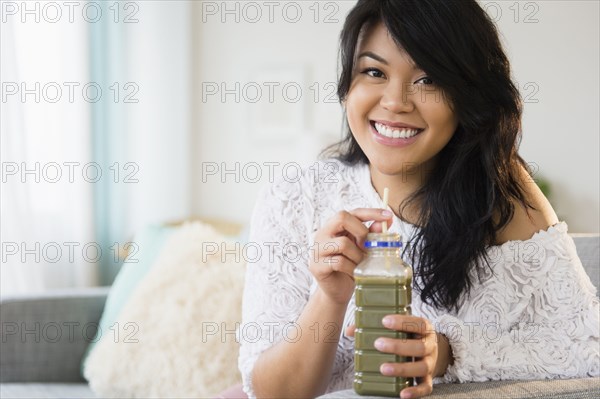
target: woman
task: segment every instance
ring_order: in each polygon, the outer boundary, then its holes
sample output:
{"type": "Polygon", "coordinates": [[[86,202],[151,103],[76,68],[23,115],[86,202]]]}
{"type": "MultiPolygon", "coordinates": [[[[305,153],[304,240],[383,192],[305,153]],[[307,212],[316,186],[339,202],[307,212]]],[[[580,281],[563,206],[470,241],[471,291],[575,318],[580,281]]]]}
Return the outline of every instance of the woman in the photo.
{"type": "Polygon", "coordinates": [[[262,397],[309,397],[353,386],[353,270],[365,255],[362,245],[369,231],[381,231],[381,222],[386,221],[392,232],[399,232],[410,249],[402,255],[414,267],[413,316],[389,315],[383,321],[388,328],[415,334],[412,340],[379,339],[376,344],[379,351],[415,357],[415,363],[383,364],[380,370],[383,375],[417,377],[418,385],[402,390],[401,398],[418,397],[431,393],[433,381],[478,381],[500,379],[565,378],[598,374],[598,298],[580,263],[564,222],[560,222],[549,203],[532,180],[517,152],[522,108],[519,95],[510,78],[510,68],[493,24],[475,1],[393,0],[360,0],[347,17],[341,37],[342,68],[337,91],[345,109],[348,131],[346,139],[330,150],[336,155],[307,168],[301,179],[281,179],[261,192],[253,214],[250,239],[261,247],[261,255],[248,262],[239,365],[247,394],[262,397]],[[389,209],[385,209],[381,198],[384,186],[390,188],[389,209]]]}

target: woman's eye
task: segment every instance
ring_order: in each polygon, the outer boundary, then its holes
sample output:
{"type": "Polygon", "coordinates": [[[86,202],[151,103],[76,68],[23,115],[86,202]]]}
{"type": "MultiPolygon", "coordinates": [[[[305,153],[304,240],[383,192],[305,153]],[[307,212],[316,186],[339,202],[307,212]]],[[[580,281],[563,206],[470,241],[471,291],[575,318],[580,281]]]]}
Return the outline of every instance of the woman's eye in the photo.
{"type": "Polygon", "coordinates": [[[384,76],[383,72],[375,68],[368,68],[364,70],[363,69],[362,73],[372,77],[379,78],[380,78],[384,76]]]}
{"type": "Polygon", "coordinates": [[[434,84],[433,80],[430,78],[426,76],[416,81],[415,83],[421,83],[426,85],[430,85],[434,84]]]}

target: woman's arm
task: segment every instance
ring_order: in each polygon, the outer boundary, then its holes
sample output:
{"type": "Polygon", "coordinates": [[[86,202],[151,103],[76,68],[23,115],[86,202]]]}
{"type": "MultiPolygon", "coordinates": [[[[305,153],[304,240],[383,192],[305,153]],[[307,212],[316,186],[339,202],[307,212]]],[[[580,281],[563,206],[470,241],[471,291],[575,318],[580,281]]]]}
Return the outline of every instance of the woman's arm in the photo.
{"type": "Polygon", "coordinates": [[[568,235],[566,224],[559,224],[546,231],[541,231],[530,240],[506,242],[491,259],[493,272],[482,277],[482,281],[473,291],[456,316],[444,315],[435,320],[437,327],[449,337],[455,361],[444,377],[444,381],[478,381],[508,379],[572,378],[598,375],[600,358],[599,343],[599,304],[596,291],[585,272],[577,255],[573,241],[568,235]]]}
{"type": "Polygon", "coordinates": [[[257,397],[283,398],[292,397],[297,398],[314,397],[325,392],[330,379],[331,373],[346,307],[333,302],[318,288],[315,293],[310,299],[297,322],[299,335],[281,341],[263,353],[255,364],[252,380],[254,391],[257,397]]]}

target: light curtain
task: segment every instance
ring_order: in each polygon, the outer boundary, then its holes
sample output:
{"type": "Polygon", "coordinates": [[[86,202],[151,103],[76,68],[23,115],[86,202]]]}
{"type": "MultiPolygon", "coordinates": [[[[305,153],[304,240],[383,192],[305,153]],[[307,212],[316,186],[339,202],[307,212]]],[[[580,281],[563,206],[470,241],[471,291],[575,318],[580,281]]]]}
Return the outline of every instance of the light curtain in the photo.
{"type": "Polygon", "coordinates": [[[91,160],[90,105],[82,95],[82,86],[89,82],[88,41],[87,24],[80,22],[69,24],[54,24],[44,21],[36,22],[31,16],[23,23],[19,16],[3,15],[1,38],[1,78],[2,82],[1,123],[2,186],[1,195],[1,227],[2,243],[1,292],[3,296],[17,293],[43,291],[49,289],[97,284],[97,257],[93,230],[92,207],[92,184],[84,172],[94,173],[89,167],[91,160]]]}
{"type": "MultiPolygon", "coordinates": [[[[40,102],[31,94],[26,94],[22,102],[20,91],[2,101],[2,294],[112,283],[122,263],[119,250],[133,240],[136,232],[150,224],[157,224],[190,216],[191,153],[192,139],[190,132],[192,75],[190,2],[82,2],[71,23],[66,9],[58,22],[49,22],[43,12],[39,22],[30,14],[22,24],[21,13],[6,15],[7,23],[2,22],[2,82],[13,88],[25,83],[27,91],[40,82],[40,102]],[[41,180],[21,171],[34,168],[39,164],[41,180]],[[61,169],[62,180],[50,182],[55,176],[54,163],[61,169]],[[62,99],[53,103],[55,87],[62,88],[62,99]],[[79,15],[86,6],[87,20],[79,15]],[[63,251],[57,259],[56,249],[63,251]],[[20,168],[14,173],[10,167],[20,168]]],[[[133,242],[136,251],[144,251],[133,242]]]]}

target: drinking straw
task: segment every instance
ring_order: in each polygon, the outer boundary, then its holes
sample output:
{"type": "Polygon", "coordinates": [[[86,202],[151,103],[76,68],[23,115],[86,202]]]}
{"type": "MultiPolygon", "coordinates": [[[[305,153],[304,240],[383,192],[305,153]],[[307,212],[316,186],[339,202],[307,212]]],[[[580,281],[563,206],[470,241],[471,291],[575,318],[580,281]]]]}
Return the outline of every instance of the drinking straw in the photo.
{"type": "MultiPolygon", "coordinates": [[[[383,193],[383,200],[384,208],[387,208],[388,206],[389,191],[388,187],[385,187],[383,193]]],[[[382,231],[384,234],[388,232],[388,230],[387,221],[383,221],[382,224],[382,231]]]]}
{"type": "MultiPolygon", "coordinates": [[[[389,191],[388,187],[385,187],[384,190],[383,194],[383,198],[384,208],[388,209],[389,191]]],[[[385,259],[385,264],[386,270],[390,270],[391,265],[390,264],[390,260],[388,254],[386,254],[385,259]]],[[[382,231],[385,235],[388,231],[387,221],[383,221],[382,224],[382,231]]]]}

